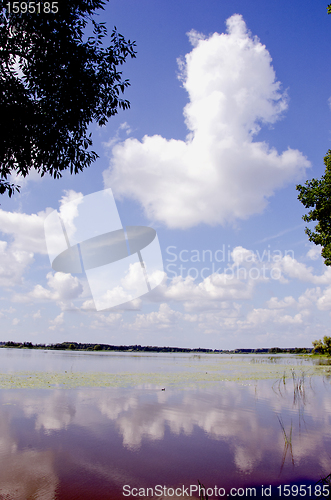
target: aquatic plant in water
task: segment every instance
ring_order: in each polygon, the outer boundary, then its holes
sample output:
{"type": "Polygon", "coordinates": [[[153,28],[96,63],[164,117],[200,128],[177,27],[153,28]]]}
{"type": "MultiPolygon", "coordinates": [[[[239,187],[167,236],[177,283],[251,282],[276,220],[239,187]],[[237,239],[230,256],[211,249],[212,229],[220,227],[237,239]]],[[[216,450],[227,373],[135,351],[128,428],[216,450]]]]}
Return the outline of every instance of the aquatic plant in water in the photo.
{"type": "Polygon", "coordinates": [[[284,424],[281,418],[282,417],[278,417],[279,422],[283,432],[285,444],[284,443],[284,448],[280,473],[280,475],[284,466],[288,450],[290,451],[291,458],[293,466],[294,466],[294,459],[292,447],[292,420],[289,435],[286,432],[284,424]]]}
{"type": "Polygon", "coordinates": [[[206,489],[204,485],[198,480],[199,488],[199,500],[208,500],[209,498],[207,494],[206,493],[206,489]]]}

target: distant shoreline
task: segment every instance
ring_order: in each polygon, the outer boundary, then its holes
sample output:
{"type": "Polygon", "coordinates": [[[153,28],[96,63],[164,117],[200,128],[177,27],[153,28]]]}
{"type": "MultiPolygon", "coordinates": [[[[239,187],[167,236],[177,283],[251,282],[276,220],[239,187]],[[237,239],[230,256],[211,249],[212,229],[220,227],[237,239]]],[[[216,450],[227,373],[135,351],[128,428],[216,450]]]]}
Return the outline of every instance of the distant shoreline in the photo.
{"type": "Polygon", "coordinates": [[[6,342],[0,342],[0,347],[5,348],[35,349],[58,350],[83,351],[96,351],[139,352],[156,352],[189,353],[212,353],[235,354],[280,354],[284,353],[295,354],[310,354],[314,348],[281,348],[277,347],[269,348],[243,349],[223,350],[219,349],[195,348],[166,347],[154,346],[129,345],[129,346],[124,345],[118,346],[105,344],[89,343],[65,342],[53,344],[33,344],[30,342],[17,342],[10,341],[6,342]]]}

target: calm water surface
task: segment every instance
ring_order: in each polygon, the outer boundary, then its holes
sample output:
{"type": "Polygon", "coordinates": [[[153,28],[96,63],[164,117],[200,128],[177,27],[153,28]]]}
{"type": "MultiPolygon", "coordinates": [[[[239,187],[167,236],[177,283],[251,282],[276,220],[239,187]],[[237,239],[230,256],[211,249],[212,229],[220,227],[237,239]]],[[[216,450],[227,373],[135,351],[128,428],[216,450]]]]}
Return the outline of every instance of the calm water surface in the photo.
{"type": "MultiPolygon", "coordinates": [[[[331,367],[327,364],[319,365],[318,361],[294,356],[230,355],[85,353],[7,349],[0,349],[0,500],[89,500],[139,498],[200,498],[196,489],[199,480],[207,488],[217,489],[219,494],[209,498],[226,498],[233,487],[241,498],[250,498],[245,488],[254,486],[258,497],[262,488],[271,485],[272,498],[286,498],[278,493],[277,486],[289,484],[313,485],[331,472],[331,367]]],[[[294,495],[293,498],[312,498],[308,495],[294,495]]]]}

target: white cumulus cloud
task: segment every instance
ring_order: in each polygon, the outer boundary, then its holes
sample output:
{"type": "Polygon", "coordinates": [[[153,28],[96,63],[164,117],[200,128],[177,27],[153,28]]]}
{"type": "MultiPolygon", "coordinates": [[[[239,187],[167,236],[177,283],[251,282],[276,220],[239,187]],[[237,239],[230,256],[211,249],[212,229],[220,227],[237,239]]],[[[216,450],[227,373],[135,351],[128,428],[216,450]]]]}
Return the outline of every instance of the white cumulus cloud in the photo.
{"type": "Polygon", "coordinates": [[[44,232],[44,219],[52,209],[47,208],[45,212],[40,212],[37,214],[28,214],[16,212],[7,212],[1,209],[0,210],[0,232],[9,235],[13,241],[12,242],[12,249],[26,252],[30,252],[43,254],[47,254],[44,232]]]}
{"type": "Polygon", "coordinates": [[[49,328],[50,330],[54,330],[58,327],[64,323],[64,314],[62,311],[54,320],[50,320],[51,325],[49,328]]]}
{"type": "Polygon", "coordinates": [[[6,236],[9,241],[3,241],[0,238],[0,286],[8,287],[12,287],[23,282],[23,276],[27,269],[34,262],[34,254],[47,254],[47,250],[44,233],[44,220],[51,209],[47,208],[44,212],[40,212],[36,214],[28,214],[17,212],[11,212],[0,209],[0,233],[6,236]]]}
{"type": "Polygon", "coordinates": [[[154,221],[159,221],[171,228],[188,228],[200,223],[221,224],[239,219],[245,219],[253,214],[262,212],[276,189],[300,178],[310,163],[298,150],[288,149],[280,154],[266,143],[252,141],[262,124],[273,124],[280,118],[287,105],[286,93],[282,93],[273,68],[271,56],[265,46],[249,33],[242,17],[238,13],[227,20],[227,33],[215,33],[207,39],[195,32],[189,35],[194,47],[180,64],[182,82],[189,96],[189,102],[184,109],[184,116],[189,132],[185,141],[173,139],[167,140],[159,135],[146,136],[140,141],[132,137],[113,147],[110,168],[104,172],[105,187],[111,187],[117,197],[129,197],[139,202],[143,207],[147,217],[154,221]]]}
{"type": "Polygon", "coordinates": [[[64,303],[78,298],[83,292],[83,286],[77,277],[75,277],[68,273],[57,272],[54,274],[50,272],[46,275],[48,288],[45,288],[39,284],[35,285],[34,289],[24,296],[16,295],[15,300],[19,302],[28,301],[32,299],[42,300],[48,300],[55,301],[59,303],[64,303]]]}
{"type": "Polygon", "coordinates": [[[4,241],[0,241],[0,287],[12,287],[15,285],[22,283],[22,276],[27,267],[31,265],[33,261],[33,253],[26,251],[17,249],[13,249],[8,243],[4,241]]]}

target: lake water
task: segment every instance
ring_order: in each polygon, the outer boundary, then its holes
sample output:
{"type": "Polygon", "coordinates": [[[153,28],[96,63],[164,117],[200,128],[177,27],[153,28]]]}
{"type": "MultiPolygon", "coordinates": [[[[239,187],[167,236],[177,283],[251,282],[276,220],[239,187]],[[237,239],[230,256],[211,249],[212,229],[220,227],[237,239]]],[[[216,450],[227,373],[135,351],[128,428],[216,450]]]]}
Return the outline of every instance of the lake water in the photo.
{"type": "Polygon", "coordinates": [[[22,350],[1,348],[0,357],[0,500],[97,500],[135,498],[199,498],[198,480],[204,485],[210,498],[240,497],[289,498],[324,498],[328,495],[320,480],[331,473],[331,366],[304,357],[255,355],[107,353],[22,350]]]}

